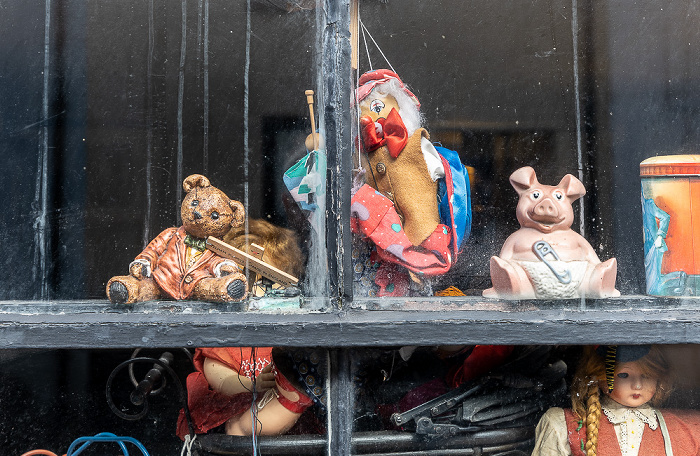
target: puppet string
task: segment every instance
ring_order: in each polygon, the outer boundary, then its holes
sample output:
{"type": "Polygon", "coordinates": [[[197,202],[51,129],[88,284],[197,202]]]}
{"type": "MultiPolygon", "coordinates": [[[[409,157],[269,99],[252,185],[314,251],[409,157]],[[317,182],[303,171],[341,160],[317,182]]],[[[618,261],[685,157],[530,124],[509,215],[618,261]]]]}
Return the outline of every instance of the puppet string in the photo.
{"type": "Polygon", "coordinates": [[[383,52],[381,48],[374,39],[371,34],[362,21],[359,21],[360,24],[363,30],[363,36],[365,32],[366,32],[382,56],[385,60],[388,65],[393,72],[397,72],[395,70],[383,52]]]}

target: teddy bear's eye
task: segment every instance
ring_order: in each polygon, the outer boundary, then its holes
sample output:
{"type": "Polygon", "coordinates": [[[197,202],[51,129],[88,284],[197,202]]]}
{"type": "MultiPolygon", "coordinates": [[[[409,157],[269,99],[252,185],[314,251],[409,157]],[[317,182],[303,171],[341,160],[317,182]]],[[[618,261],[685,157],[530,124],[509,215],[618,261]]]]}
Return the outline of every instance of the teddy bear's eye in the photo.
{"type": "Polygon", "coordinates": [[[199,201],[195,199],[191,202],[191,206],[195,207],[199,205],[199,201]]]}
{"type": "Polygon", "coordinates": [[[211,213],[211,218],[214,220],[218,220],[219,218],[219,213],[215,211],[211,213]]]}

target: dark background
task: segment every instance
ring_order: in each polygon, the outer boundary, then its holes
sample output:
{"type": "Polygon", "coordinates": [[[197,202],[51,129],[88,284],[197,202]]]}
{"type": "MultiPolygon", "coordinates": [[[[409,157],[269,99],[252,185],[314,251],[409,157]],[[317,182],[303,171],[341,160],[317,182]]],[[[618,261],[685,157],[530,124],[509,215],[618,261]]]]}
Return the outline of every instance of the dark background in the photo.
{"type": "MultiPolygon", "coordinates": [[[[253,1],[251,15],[249,90],[245,92],[246,3],[207,1],[174,2],[73,2],[52,3],[48,16],[42,4],[0,3],[0,161],[6,201],[0,220],[0,237],[8,247],[0,265],[19,273],[0,276],[0,299],[51,299],[104,298],[103,286],[111,276],[124,273],[129,262],[160,230],[177,224],[183,177],[200,172],[235,199],[247,199],[249,214],[284,226],[289,224],[280,201],[282,171],[305,151],[301,143],[310,126],[303,90],[316,87],[318,51],[315,8],[286,12],[283,2],[253,1]],[[248,132],[249,162],[244,164],[244,131],[248,132]],[[243,114],[246,96],[249,103],[249,119],[246,127],[243,114]]],[[[464,163],[475,168],[473,235],[456,267],[441,282],[477,294],[489,285],[488,260],[517,226],[514,215],[516,197],[506,179],[518,166],[533,165],[541,182],[556,184],[566,172],[581,176],[588,193],[583,199],[583,231],[602,259],[618,257],[618,288],[625,294],[644,294],[638,162],[653,155],[694,152],[700,139],[698,80],[700,76],[697,23],[700,7],[693,1],[639,5],[616,2],[537,0],[494,5],[462,1],[408,2],[360,1],[360,17],[398,73],[419,97],[433,139],[459,151],[464,163]]],[[[387,64],[367,37],[373,69],[387,64]]],[[[371,69],[361,39],[359,72],[371,69]]]]}
{"type": "Polygon", "coordinates": [[[126,273],[129,262],[161,230],[178,224],[183,178],[194,173],[204,174],[230,197],[245,203],[250,216],[286,225],[280,202],[283,172],[305,153],[304,140],[311,128],[304,90],[316,87],[316,12],[312,9],[287,12],[284,2],[252,1],[251,8],[249,87],[244,91],[246,67],[246,2],[199,1],[181,2],[152,0],[145,2],[53,2],[48,16],[42,3],[21,4],[0,3],[0,162],[7,203],[0,219],[0,237],[8,249],[0,264],[19,273],[0,277],[0,299],[51,299],[104,298],[104,285],[111,276],[126,273]],[[248,163],[244,163],[244,134],[248,129],[248,163]],[[249,103],[249,119],[244,123],[244,99],[249,103]],[[50,29],[46,49],[44,40],[45,25],[50,29]],[[43,76],[45,65],[49,73],[45,82],[43,76]]]}
{"type": "MultiPolygon", "coordinates": [[[[615,256],[618,261],[618,287],[623,294],[645,294],[640,197],[639,163],[650,156],[697,152],[700,141],[700,96],[695,88],[700,80],[699,35],[700,4],[696,1],[636,3],[609,1],[533,0],[493,4],[473,1],[445,0],[439,2],[403,1],[360,1],[360,18],[398,74],[419,98],[431,137],[460,152],[463,163],[475,168],[473,232],[457,264],[437,287],[453,285],[475,295],[490,285],[488,257],[498,253],[505,238],[519,227],[514,215],[518,196],[507,181],[510,173],[527,164],[536,170],[539,182],[554,185],[568,172],[579,178],[579,168],[588,194],[573,206],[577,217],[573,229],[580,231],[579,204],[584,204],[584,234],[603,261],[615,256]]],[[[367,35],[367,39],[373,69],[388,65],[367,35]]],[[[370,69],[364,42],[360,37],[360,73],[370,69]]]]}

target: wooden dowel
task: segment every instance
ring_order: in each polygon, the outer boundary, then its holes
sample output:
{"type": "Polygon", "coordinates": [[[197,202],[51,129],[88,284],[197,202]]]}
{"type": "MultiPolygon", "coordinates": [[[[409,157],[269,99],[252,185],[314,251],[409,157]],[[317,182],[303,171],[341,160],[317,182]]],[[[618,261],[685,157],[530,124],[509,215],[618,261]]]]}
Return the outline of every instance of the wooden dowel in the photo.
{"type": "Polygon", "coordinates": [[[313,107],[314,101],[313,96],[315,91],[311,90],[306,90],[305,93],[307,99],[307,103],[309,107],[311,123],[312,135],[314,147],[314,150],[318,150],[319,146],[318,141],[316,130],[315,120],[313,107]]]}

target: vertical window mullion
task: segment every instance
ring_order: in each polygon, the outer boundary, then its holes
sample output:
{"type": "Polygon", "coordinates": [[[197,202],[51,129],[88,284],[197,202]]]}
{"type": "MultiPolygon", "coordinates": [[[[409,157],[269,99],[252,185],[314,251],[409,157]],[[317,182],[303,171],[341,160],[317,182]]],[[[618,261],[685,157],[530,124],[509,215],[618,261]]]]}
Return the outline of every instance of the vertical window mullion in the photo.
{"type": "Polygon", "coordinates": [[[326,229],[331,298],[335,298],[338,306],[352,297],[352,267],[349,252],[351,242],[350,231],[350,200],[352,159],[351,152],[351,123],[352,115],[350,102],[353,89],[352,85],[350,29],[350,0],[324,0],[324,20],[321,26],[321,73],[319,79],[321,90],[319,103],[324,107],[320,111],[321,120],[320,124],[324,130],[328,160],[327,222],[326,229]]]}

